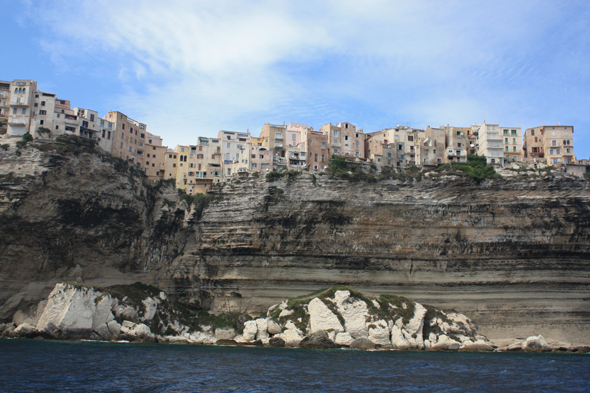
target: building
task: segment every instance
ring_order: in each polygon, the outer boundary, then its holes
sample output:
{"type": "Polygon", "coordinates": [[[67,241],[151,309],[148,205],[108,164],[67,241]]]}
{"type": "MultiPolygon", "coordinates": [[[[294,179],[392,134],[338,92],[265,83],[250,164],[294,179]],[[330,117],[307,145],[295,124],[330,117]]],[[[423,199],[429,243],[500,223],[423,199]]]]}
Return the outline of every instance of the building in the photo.
{"type": "Polygon", "coordinates": [[[502,133],[504,153],[504,162],[511,162],[522,161],[523,155],[521,127],[501,127],[502,133]]]}
{"type": "Polygon", "coordinates": [[[502,167],[504,164],[504,142],[500,130],[499,123],[488,123],[484,122],[482,125],[474,125],[478,132],[478,155],[485,157],[488,164],[502,167]]]}
{"type": "Polygon", "coordinates": [[[526,160],[538,160],[546,163],[550,165],[557,164],[567,164],[575,162],[576,158],[574,153],[573,138],[574,129],[573,126],[563,126],[558,123],[558,125],[552,126],[543,126],[526,129],[524,136],[524,144],[523,149],[526,160]]]}
{"type": "Polygon", "coordinates": [[[5,81],[0,81],[0,118],[7,118],[9,113],[10,105],[9,107],[10,95],[10,88],[11,82],[5,81]]]}
{"type": "Polygon", "coordinates": [[[186,168],[186,180],[183,175],[183,184],[185,179],[186,181],[186,193],[193,195],[199,193],[203,194],[215,184],[222,181],[222,158],[220,139],[216,138],[199,137],[196,145],[189,145],[186,151],[188,154],[188,161],[183,164],[182,168],[186,168]]]}
{"type": "Polygon", "coordinates": [[[186,145],[177,145],[174,150],[176,157],[176,188],[185,191],[187,187],[188,179],[188,168],[189,170],[188,161],[188,157],[190,149],[190,146],[186,145]]]}
{"type": "Polygon", "coordinates": [[[163,180],[176,179],[177,175],[177,152],[171,149],[167,149],[165,154],[164,167],[164,175],[163,180]]]}
{"type": "Polygon", "coordinates": [[[37,89],[37,82],[30,80],[14,80],[10,85],[9,89],[10,95],[8,106],[7,136],[22,136],[29,131],[31,123],[32,114],[34,99],[34,93],[37,89]]]}
{"type": "Polygon", "coordinates": [[[272,169],[273,161],[273,155],[267,146],[257,146],[251,145],[250,149],[250,168],[251,172],[268,172],[272,169]]]}
{"type": "Polygon", "coordinates": [[[426,130],[418,130],[418,139],[415,144],[415,159],[416,165],[423,166],[434,166],[442,164],[446,155],[444,147],[445,145],[445,129],[441,128],[431,128],[429,125],[426,130]]]}
{"type": "Polygon", "coordinates": [[[305,142],[301,142],[294,146],[289,146],[286,153],[287,165],[289,170],[307,170],[307,145],[305,142]]]}
{"type": "Polygon", "coordinates": [[[307,151],[306,158],[306,167],[309,172],[323,172],[329,167],[329,160],[331,157],[331,149],[329,145],[329,135],[319,131],[314,131],[310,128],[302,133],[302,139],[307,151]]]}
{"type": "Polygon", "coordinates": [[[343,122],[336,125],[329,123],[321,127],[321,132],[328,136],[329,146],[333,155],[356,157],[365,158],[365,136],[362,129],[358,131],[353,124],[347,122],[343,122]]]}
{"type": "Polygon", "coordinates": [[[234,165],[239,163],[245,153],[243,151],[246,145],[250,140],[250,134],[248,130],[246,133],[240,132],[223,130],[218,132],[218,139],[220,144],[223,170],[222,173],[222,181],[230,181],[232,174],[234,171],[234,165]],[[229,176],[226,169],[230,169],[229,176]]]}
{"type": "Polygon", "coordinates": [[[475,150],[474,147],[471,147],[472,143],[469,139],[469,130],[472,128],[460,127],[452,127],[448,126],[446,127],[441,127],[444,131],[446,148],[443,161],[444,163],[455,162],[467,162],[467,156],[470,152],[475,150]]]}

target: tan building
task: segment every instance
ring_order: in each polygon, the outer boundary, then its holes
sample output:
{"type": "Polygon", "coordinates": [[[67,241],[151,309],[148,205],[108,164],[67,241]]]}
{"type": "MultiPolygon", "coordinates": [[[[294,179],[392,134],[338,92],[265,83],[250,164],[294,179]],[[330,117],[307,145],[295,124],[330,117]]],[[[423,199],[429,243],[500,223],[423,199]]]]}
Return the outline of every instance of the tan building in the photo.
{"type": "Polygon", "coordinates": [[[152,145],[161,145],[161,138],[155,136],[147,133],[147,126],[144,124],[129,118],[123,113],[116,111],[111,111],[105,115],[104,119],[114,124],[112,148],[111,154],[117,157],[128,160],[135,163],[144,161],[144,156],[145,144],[149,143],[148,139],[153,138],[152,145]]]}
{"type": "Polygon", "coordinates": [[[0,81],[0,118],[7,118],[9,113],[10,106],[9,105],[10,97],[11,93],[10,92],[10,88],[11,82],[5,81],[0,81]]]}
{"type": "Polygon", "coordinates": [[[246,145],[250,140],[250,135],[249,131],[243,132],[229,131],[223,130],[218,132],[218,139],[220,144],[222,159],[222,181],[229,181],[236,169],[234,164],[238,164],[245,153],[243,151],[246,145]]]}
{"type": "Polygon", "coordinates": [[[307,170],[307,146],[305,142],[301,142],[295,146],[287,148],[286,159],[288,160],[287,164],[289,170],[307,170]]]}
{"type": "Polygon", "coordinates": [[[268,147],[264,146],[250,146],[250,166],[251,172],[267,172],[271,171],[273,162],[273,156],[272,152],[268,147]]]}
{"type": "Polygon", "coordinates": [[[445,143],[446,147],[443,161],[444,163],[455,162],[467,162],[467,155],[475,151],[475,146],[471,147],[472,143],[469,137],[470,128],[464,127],[452,127],[449,126],[445,127],[441,127],[445,133],[445,143]]]}
{"type": "Polygon", "coordinates": [[[524,146],[525,158],[529,160],[534,160],[539,159],[551,165],[556,164],[568,164],[576,161],[575,156],[573,142],[573,134],[574,130],[573,126],[563,126],[559,124],[555,126],[543,126],[527,129],[524,136],[524,146]]]}
{"type": "Polygon", "coordinates": [[[188,180],[188,170],[189,168],[188,163],[188,159],[190,150],[190,146],[186,145],[177,145],[174,150],[176,154],[177,158],[176,169],[176,188],[181,190],[186,191],[188,180]]]}
{"type": "Polygon", "coordinates": [[[166,167],[166,155],[168,150],[166,146],[162,146],[146,144],[144,147],[144,159],[141,164],[142,167],[146,176],[149,181],[157,181],[165,179],[166,167]]]}
{"type": "Polygon", "coordinates": [[[177,175],[177,166],[178,160],[176,151],[171,149],[167,149],[166,152],[164,164],[164,168],[165,174],[163,180],[176,179],[177,175]]]}
{"type": "Polygon", "coordinates": [[[263,127],[259,136],[264,139],[263,145],[269,148],[273,156],[273,161],[270,170],[273,171],[279,171],[287,168],[286,150],[288,146],[287,139],[287,126],[283,125],[274,125],[266,123],[263,127]]]}
{"type": "Polygon", "coordinates": [[[328,168],[332,150],[329,146],[329,135],[319,131],[314,131],[311,129],[303,131],[302,139],[307,151],[306,158],[306,165],[309,172],[323,172],[328,168]]]}
{"type": "Polygon", "coordinates": [[[358,131],[353,124],[347,122],[343,122],[336,125],[330,123],[322,126],[320,131],[328,136],[329,146],[333,155],[346,156],[364,158],[365,152],[365,136],[362,129],[358,131]]]}
{"type": "Polygon", "coordinates": [[[418,140],[415,146],[416,157],[415,161],[418,166],[434,166],[442,164],[444,162],[445,154],[445,130],[441,128],[431,128],[429,125],[425,131],[419,130],[418,133],[418,140]]]}
{"type": "Polygon", "coordinates": [[[222,158],[220,139],[216,138],[199,137],[196,145],[190,145],[188,152],[187,186],[186,193],[193,195],[198,193],[203,194],[215,184],[222,181],[222,158]]]}
{"type": "Polygon", "coordinates": [[[28,132],[30,128],[33,109],[34,97],[34,93],[37,89],[37,82],[30,80],[15,80],[9,84],[11,85],[9,89],[10,93],[7,128],[7,136],[21,136],[28,132]]]}

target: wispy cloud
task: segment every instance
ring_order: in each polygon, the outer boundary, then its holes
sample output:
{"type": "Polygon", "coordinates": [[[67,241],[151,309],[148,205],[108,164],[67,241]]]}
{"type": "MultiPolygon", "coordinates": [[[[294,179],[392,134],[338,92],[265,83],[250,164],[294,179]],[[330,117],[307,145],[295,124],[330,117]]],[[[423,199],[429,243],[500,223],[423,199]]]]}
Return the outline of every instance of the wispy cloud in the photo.
{"type": "Polygon", "coordinates": [[[345,1],[306,2],[302,1],[152,1],[47,2],[29,8],[50,33],[42,45],[62,67],[77,55],[93,56],[100,62],[112,62],[123,86],[119,100],[122,110],[148,123],[151,131],[163,134],[167,143],[179,143],[200,134],[212,135],[221,128],[258,130],[264,122],[300,121],[316,126],[326,122],[355,121],[368,131],[408,122],[420,126],[452,123],[465,125],[477,121],[498,121],[525,126],[552,121],[539,117],[538,113],[547,113],[554,100],[543,98],[547,88],[568,85],[584,98],[588,97],[567,73],[577,71],[587,91],[590,76],[587,65],[590,57],[588,17],[590,8],[583,2],[572,2],[565,8],[561,2],[543,1],[512,2],[504,1],[345,1]],[[564,53],[563,47],[571,48],[571,53],[564,53]]]}

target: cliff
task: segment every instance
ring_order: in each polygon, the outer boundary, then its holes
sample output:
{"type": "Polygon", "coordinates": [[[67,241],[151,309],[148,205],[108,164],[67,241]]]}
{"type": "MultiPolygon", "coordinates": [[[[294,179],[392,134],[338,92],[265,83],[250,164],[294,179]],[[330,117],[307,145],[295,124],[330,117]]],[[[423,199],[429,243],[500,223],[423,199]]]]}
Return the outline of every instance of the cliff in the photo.
{"type": "Polygon", "coordinates": [[[166,185],[151,188],[142,185],[140,176],[127,167],[116,169],[112,161],[95,154],[44,153],[29,147],[18,158],[12,149],[0,153],[0,169],[36,166],[37,173],[17,172],[18,181],[2,180],[0,190],[13,199],[2,203],[0,280],[7,284],[0,290],[1,318],[9,321],[16,310],[28,307],[48,295],[57,281],[78,279],[88,285],[112,285],[140,281],[158,286],[178,300],[218,312],[259,312],[284,299],[340,284],[352,285],[367,294],[397,294],[444,309],[454,309],[477,321],[481,333],[502,345],[502,340],[541,334],[549,340],[590,344],[590,319],[589,292],[590,274],[590,212],[588,182],[564,176],[550,176],[540,179],[493,179],[478,183],[468,178],[428,173],[422,177],[356,183],[310,174],[290,175],[268,183],[263,175],[251,175],[217,189],[216,199],[203,212],[177,199],[176,191],[166,185]]]}

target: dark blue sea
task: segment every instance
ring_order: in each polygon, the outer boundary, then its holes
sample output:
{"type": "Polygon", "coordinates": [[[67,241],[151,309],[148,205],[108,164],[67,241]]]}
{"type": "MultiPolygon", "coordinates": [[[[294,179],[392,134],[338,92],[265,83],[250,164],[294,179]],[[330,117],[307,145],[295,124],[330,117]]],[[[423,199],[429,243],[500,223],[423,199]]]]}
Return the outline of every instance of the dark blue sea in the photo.
{"type": "Polygon", "coordinates": [[[0,339],[0,391],[5,392],[288,392],[578,392],[590,392],[590,355],[579,354],[467,353],[331,350],[315,350],[245,347],[215,347],[182,345],[103,343],[95,342],[11,339],[0,339]]]}

